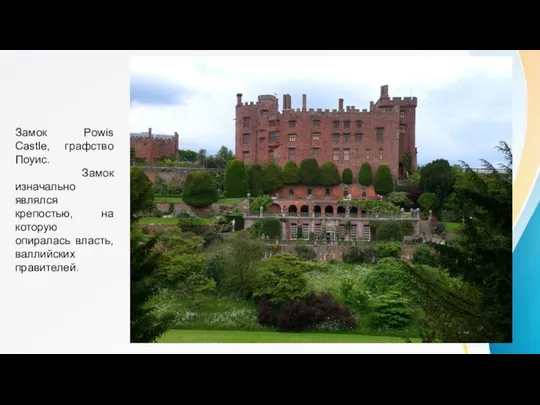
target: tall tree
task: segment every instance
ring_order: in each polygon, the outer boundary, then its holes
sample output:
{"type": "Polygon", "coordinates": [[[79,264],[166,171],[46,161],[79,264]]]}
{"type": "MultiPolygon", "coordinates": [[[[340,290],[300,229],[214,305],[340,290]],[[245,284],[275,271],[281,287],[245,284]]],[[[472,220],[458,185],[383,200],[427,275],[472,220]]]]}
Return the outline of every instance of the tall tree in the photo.
{"type": "Polygon", "coordinates": [[[263,176],[262,180],[263,189],[264,193],[270,193],[275,191],[283,187],[284,183],[283,182],[282,170],[280,166],[272,161],[265,164],[263,168],[263,176]]]}
{"type": "Polygon", "coordinates": [[[227,165],[225,176],[225,196],[228,198],[242,198],[247,196],[248,190],[248,178],[244,162],[240,160],[231,160],[227,165]]]}
{"type": "Polygon", "coordinates": [[[436,193],[439,201],[445,201],[453,190],[455,179],[455,169],[452,168],[447,160],[441,159],[437,159],[425,165],[420,172],[420,179],[419,186],[423,192],[431,192],[436,193]]]}
{"type": "Polygon", "coordinates": [[[360,184],[367,187],[372,185],[373,178],[371,165],[367,162],[364,162],[360,168],[359,173],[358,180],[359,184],[360,184]]]}
{"type": "Polygon", "coordinates": [[[299,175],[301,184],[310,186],[314,186],[319,185],[320,181],[320,169],[317,160],[313,158],[307,158],[301,161],[299,171],[299,175]]]}
{"type": "Polygon", "coordinates": [[[387,195],[393,191],[393,181],[390,169],[388,165],[380,165],[377,170],[375,176],[373,183],[374,188],[376,192],[380,195],[387,195]]]}
{"type": "Polygon", "coordinates": [[[320,176],[319,183],[324,186],[333,186],[341,184],[341,177],[337,168],[333,161],[327,161],[322,164],[320,168],[320,176]]]}
{"type": "Polygon", "coordinates": [[[283,169],[283,176],[284,184],[289,185],[294,185],[299,184],[300,180],[299,175],[299,169],[296,163],[296,162],[291,160],[286,163],[283,169]]]}
{"type": "Polygon", "coordinates": [[[143,170],[137,167],[132,167],[130,173],[131,204],[130,203],[131,213],[131,222],[135,221],[140,214],[152,210],[154,206],[154,196],[153,185],[143,170]]]}
{"type": "MultiPolygon", "coordinates": [[[[476,305],[437,283],[417,268],[405,266],[423,292],[430,291],[428,302],[434,304],[423,309],[427,311],[427,318],[439,335],[441,340],[453,340],[457,330],[465,330],[463,337],[470,341],[495,342],[512,342],[512,156],[510,148],[502,141],[498,148],[504,155],[507,162],[500,172],[488,162],[483,161],[483,166],[491,172],[486,175],[474,172],[463,162],[464,171],[454,188],[464,222],[455,239],[446,245],[431,244],[437,253],[437,257],[441,266],[447,269],[451,276],[459,277],[481,293],[480,304],[476,305]],[[455,324],[451,330],[443,328],[450,320],[455,324]]],[[[419,291],[410,291],[418,296],[419,291]]]]}
{"type": "Polygon", "coordinates": [[[247,171],[249,187],[249,191],[252,197],[257,197],[263,195],[263,170],[261,164],[252,164],[248,166],[247,171]]]}

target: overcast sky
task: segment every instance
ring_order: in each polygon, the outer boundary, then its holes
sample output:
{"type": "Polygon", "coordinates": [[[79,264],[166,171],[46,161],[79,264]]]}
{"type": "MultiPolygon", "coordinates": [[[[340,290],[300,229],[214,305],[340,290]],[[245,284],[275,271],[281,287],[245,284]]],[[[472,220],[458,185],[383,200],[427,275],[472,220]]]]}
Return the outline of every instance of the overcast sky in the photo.
{"type": "Polygon", "coordinates": [[[512,59],[508,57],[379,57],[344,56],[319,57],[311,56],[228,56],[165,56],[132,57],[131,66],[131,132],[142,132],[152,128],[153,133],[168,134],[179,133],[181,149],[206,149],[209,154],[215,153],[222,144],[234,150],[234,126],[236,94],[243,93],[243,101],[256,101],[259,94],[277,94],[281,108],[283,93],[291,94],[293,108],[300,108],[302,94],[307,94],[307,108],[337,109],[339,97],[344,99],[344,105],[353,105],[358,109],[369,108],[369,102],[378,100],[381,85],[388,84],[390,97],[414,96],[418,98],[416,135],[419,163],[423,164],[438,158],[444,158],[453,163],[463,160],[474,166],[479,166],[481,157],[494,163],[501,161],[501,155],[493,148],[503,139],[511,145],[512,133],[512,59]]]}

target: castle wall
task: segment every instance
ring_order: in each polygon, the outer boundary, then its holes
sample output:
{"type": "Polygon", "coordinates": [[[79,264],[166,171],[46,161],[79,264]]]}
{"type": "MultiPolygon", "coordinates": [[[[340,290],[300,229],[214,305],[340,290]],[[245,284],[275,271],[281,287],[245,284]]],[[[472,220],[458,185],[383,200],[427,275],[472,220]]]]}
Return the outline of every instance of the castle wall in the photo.
{"type": "Polygon", "coordinates": [[[283,167],[287,161],[294,160],[298,165],[304,159],[313,157],[317,159],[320,165],[327,161],[333,161],[341,173],[346,168],[351,168],[356,182],[360,166],[367,161],[371,164],[374,174],[381,164],[389,165],[393,178],[397,179],[400,173],[400,161],[406,151],[411,151],[414,167],[416,163],[415,132],[415,110],[417,102],[416,98],[389,98],[387,86],[382,86],[380,100],[370,105],[370,109],[359,110],[354,106],[343,106],[343,99],[338,99],[338,109],[328,110],[307,108],[307,96],[303,95],[301,108],[292,110],[290,95],[283,95],[283,110],[279,112],[277,98],[273,96],[260,96],[258,102],[242,102],[241,94],[237,94],[236,117],[236,158],[246,162],[263,164],[271,160],[275,161],[283,167]]]}
{"type": "Polygon", "coordinates": [[[130,145],[135,151],[135,156],[139,158],[144,158],[147,163],[152,163],[162,158],[172,157],[176,158],[178,154],[179,142],[179,137],[177,133],[173,136],[165,138],[158,137],[160,138],[153,137],[151,129],[149,129],[149,133],[138,136],[130,135],[130,145]]]}

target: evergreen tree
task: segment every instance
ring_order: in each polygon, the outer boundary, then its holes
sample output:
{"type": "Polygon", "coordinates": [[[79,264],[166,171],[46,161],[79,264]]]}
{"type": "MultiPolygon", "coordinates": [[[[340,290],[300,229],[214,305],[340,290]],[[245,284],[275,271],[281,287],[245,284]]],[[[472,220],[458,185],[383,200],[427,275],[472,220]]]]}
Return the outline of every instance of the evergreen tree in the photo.
{"type": "Polygon", "coordinates": [[[264,165],[263,170],[263,176],[262,180],[263,188],[264,193],[270,193],[280,189],[284,186],[283,180],[282,171],[280,167],[277,163],[273,162],[269,162],[264,165]]]}
{"type": "Polygon", "coordinates": [[[291,160],[286,163],[283,170],[283,178],[284,184],[289,185],[295,185],[300,183],[299,170],[298,166],[297,166],[296,162],[291,160]]]}
{"type": "Polygon", "coordinates": [[[241,198],[246,197],[248,190],[248,177],[245,166],[244,162],[240,160],[236,159],[229,162],[226,167],[225,177],[225,181],[224,185],[225,187],[224,193],[226,198],[241,198]]]}
{"type": "Polygon", "coordinates": [[[341,177],[338,170],[336,166],[333,161],[329,161],[322,164],[320,171],[320,177],[319,184],[325,186],[333,186],[341,184],[341,177]]]}
{"type": "Polygon", "coordinates": [[[351,185],[353,182],[353,174],[351,169],[347,168],[346,167],[343,171],[342,176],[342,180],[343,184],[351,185]]]}
{"type": "Polygon", "coordinates": [[[315,186],[320,185],[320,171],[318,163],[316,159],[312,158],[307,158],[302,161],[300,165],[299,171],[299,175],[301,184],[311,186],[315,186]]]}
{"type": "Polygon", "coordinates": [[[249,189],[249,191],[252,197],[257,197],[263,195],[263,169],[261,165],[257,164],[253,164],[248,166],[247,170],[249,189]]]}
{"type": "Polygon", "coordinates": [[[376,192],[380,195],[386,195],[390,194],[393,190],[393,181],[390,169],[388,165],[380,165],[377,170],[374,180],[373,185],[376,192]]]}
{"type": "Polygon", "coordinates": [[[373,178],[372,173],[372,169],[370,163],[366,162],[360,167],[358,179],[359,184],[360,184],[367,187],[372,185],[373,178]]]}

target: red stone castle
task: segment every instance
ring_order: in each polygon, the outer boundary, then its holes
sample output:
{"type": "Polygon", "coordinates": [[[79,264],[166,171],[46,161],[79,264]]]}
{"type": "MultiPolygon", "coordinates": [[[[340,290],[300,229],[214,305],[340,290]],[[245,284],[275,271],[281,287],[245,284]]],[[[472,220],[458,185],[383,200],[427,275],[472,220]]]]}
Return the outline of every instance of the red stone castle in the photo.
{"type": "Polygon", "coordinates": [[[302,109],[291,109],[291,96],[286,93],[283,97],[283,108],[280,113],[277,96],[269,95],[260,95],[257,102],[242,102],[242,94],[237,94],[236,113],[236,158],[248,163],[264,164],[272,159],[283,167],[287,161],[294,160],[299,164],[305,158],[316,158],[320,165],[326,161],[334,161],[341,174],[346,167],[352,170],[355,183],[361,166],[365,161],[370,163],[374,175],[380,164],[388,164],[395,180],[405,173],[407,167],[413,170],[417,168],[417,151],[415,143],[415,119],[417,103],[417,97],[389,97],[388,85],[382,85],[379,100],[370,103],[370,108],[361,110],[353,106],[344,106],[343,98],[338,100],[338,108],[333,110],[307,108],[307,96],[302,95],[302,109]]]}
{"type": "Polygon", "coordinates": [[[177,132],[173,135],[167,135],[153,134],[151,128],[149,128],[148,132],[130,134],[130,146],[134,149],[136,158],[143,158],[148,163],[152,163],[161,158],[168,158],[170,157],[176,159],[178,155],[179,143],[179,136],[177,132]]]}

